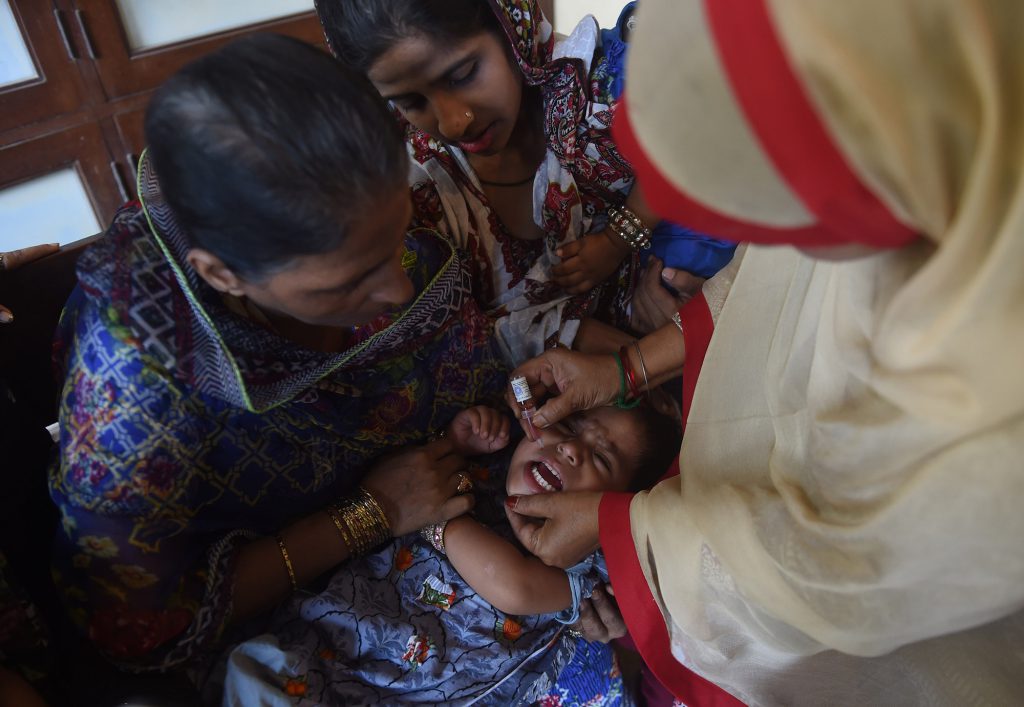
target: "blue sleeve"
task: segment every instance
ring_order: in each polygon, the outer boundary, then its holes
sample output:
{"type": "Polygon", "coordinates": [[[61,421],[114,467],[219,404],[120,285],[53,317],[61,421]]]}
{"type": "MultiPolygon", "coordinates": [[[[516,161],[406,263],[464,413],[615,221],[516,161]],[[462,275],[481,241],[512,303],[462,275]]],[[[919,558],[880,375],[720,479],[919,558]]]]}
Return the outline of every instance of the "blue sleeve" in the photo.
{"type": "Polygon", "coordinates": [[[60,453],[49,476],[50,493],[62,521],[54,541],[53,574],[69,616],[111,660],[128,665],[166,668],[189,659],[215,642],[230,615],[231,577],[235,549],[248,537],[243,531],[222,532],[194,520],[200,507],[216,498],[212,483],[202,486],[203,470],[213,468],[206,453],[213,447],[218,428],[194,412],[199,406],[166,370],[151,361],[127,327],[121,327],[106,302],[87,299],[77,287],[61,325],[72,333],[60,413],[60,453]]]}
{"type": "Polygon", "coordinates": [[[682,226],[665,221],[661,221],[652,232],[650,248],[642,252],[642,259],[644,263],[652,254],[662,260],[665,266],[686,271],[701,277],[708,278],[714,275],[732,259],[736,246],[733,242],[720,240],[694,232],[682,226]]]}

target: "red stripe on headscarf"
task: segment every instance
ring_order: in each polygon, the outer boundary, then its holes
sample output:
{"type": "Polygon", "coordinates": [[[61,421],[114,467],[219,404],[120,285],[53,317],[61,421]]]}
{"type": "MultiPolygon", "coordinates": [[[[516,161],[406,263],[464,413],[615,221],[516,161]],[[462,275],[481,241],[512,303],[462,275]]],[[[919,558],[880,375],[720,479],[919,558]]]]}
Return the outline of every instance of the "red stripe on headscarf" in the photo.
{"type": "Polygon", "coordinates": [[[881,201],[871,193],[850,168],[825,129],[790,64],[777,37],[764,0],[704,0],[714,41],[738,102],[762,148],[791,189],[818,220],[814,225],[796,228],[772,227],[745,221],[708,208],[681,190],[658,168],[640,142],[631,121],[629,100],[625,96],[617,107],[613,129],[619,151],[632,163],[646,200],[662,216],[693,229],[729,240],[808,247],[860,243],[876,247],[899,247],[913,240],[918,233],[896,220],[881,201]]]}
{"type": "Polygon", "coordinates": [[[770,227],[740,220],[711,209],[692,198],[671,182],[653,162],[639,142],[629,116],[629,101],[627,92],[616,107],[613,130],[617,148],[630,162],[643,192],[644,199],[658,215],[686,227],[724,240],[811,246],[836,243],[836,236],[823,232],[818,224],[802,228],[770,227]]]}
{"type": "Polygon", "coordinates": [[[899,247],[916,238],[917,233],[895,219],[891,212],[860,180],[847,163],[824,126],[796,75],[775,30],[766,0],[705,0],[705,7],[716,46],[739,103],[762,146],[787,183],[828,230],[840,234],[844,239],[877,247],[899,247]]]}

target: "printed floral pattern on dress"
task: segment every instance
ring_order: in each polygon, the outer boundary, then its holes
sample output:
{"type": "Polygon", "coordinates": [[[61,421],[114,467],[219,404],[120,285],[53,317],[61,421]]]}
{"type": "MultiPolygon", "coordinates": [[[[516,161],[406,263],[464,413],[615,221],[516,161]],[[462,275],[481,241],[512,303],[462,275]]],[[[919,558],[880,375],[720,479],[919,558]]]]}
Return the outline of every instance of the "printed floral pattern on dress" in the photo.
{"type": "MultiPolygon", "coordinates": [[[[196,661],[222,632],[231,602],[230,578],[238,547],[254,535],[271,535],[290,520],[323,508],[354,485],[370,461],[385,451],[424,440],[470,403],[501,401],[508,370],[493,339],[493,325],[473,298],[466,266],[445,238],[422,230],[406,240],[409,274],[419,295],[409,307],[372,323],[357,335],[358,353],[329,354],[307,351],[228,310],[217,296],[199,286],[188,297],[136,204],[120,211],[107,233],[78,259],[79,284],[62,314],[57,350],[67,371],[61,406],[61,450],[49,486],[62,520],[54,559],[57,588],[72,619],[108,657],[131,669],[168,668],[196,661]],[[236,392],[226,388],[225,350],[240,370],[245,391],[268,404],[261,413],[228,401],[236,392]],[[197,301],[217,324],[219,341],[213,340],[192,302],[197,301]],[[463,376],[447,375],[443,391],[433,385],[439,371],[463,371],[463,376]]],[[[167,237],[169,252],[178,254],[184,242],[167,237]]]]}
{"type": "Polygon", "coordinates": [[[400,572],[406,570],[413,565],[414,557],[414,547],[402,545],[398,547],[395,552],[394,569],[400,572]]]}
{"type": "Polygon", "coordinates": [[[454,603],[456,598],[456,593],[452,586],[437,576],[430,576],[424,580],[421,591],[417,598],[422,603],[448,611],[454,603]]]}
{"type": "Polygon", "coordinates": [[[506,616],[498,619],[495,625],[495,636],[500,640],[506,641],[510,643],[515,643],[522,635],[523,628],[521,622],[515,617],[506,616]]]}
{"type": "Polygon", "coordinates": [[[415,634],[408,639],[406,645],[406,649],[402,656],[402,660],[408,664],[414,670],[425,664],[435,647],[433,642],[429,637],[415,634]]]}
{"type": "Polygon", "coordinates": [[[285,691],[288,696],[297,697],[304,697],[307,691],[307,681],[303,678],[289,678],[285,684],[285,691]]]}

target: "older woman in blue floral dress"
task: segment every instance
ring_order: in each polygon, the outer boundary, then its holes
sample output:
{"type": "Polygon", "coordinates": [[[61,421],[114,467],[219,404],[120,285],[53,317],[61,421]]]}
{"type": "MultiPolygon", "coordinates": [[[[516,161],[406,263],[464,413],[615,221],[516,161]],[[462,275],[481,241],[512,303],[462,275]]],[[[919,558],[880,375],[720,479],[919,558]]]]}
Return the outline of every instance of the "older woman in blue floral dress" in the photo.
{"type": "Polygon", "coordinates": [[[61,408],[60,454],[49,483],[63,520],[55,555],[55,579],[72,617],[107,656],[132,670],[167,669],[194,663],[228,628],[277,604],[299,587],[374,544],[468,510],[472,500],[456,493],[464,484],[462,460],[445,440],[424,443],[466,404],[496,396],[506,380],[490,324],[474,300],[464,264],[446,239],[433,232],[406,233],[411,214],[406,157],[385,107],[365,82],[317,50],[282,37],[264,36],[239,41],[187,67],[154,95],[145,124],[150,147],[138,170],[140,202],[123,207],[105,236],[79,261],[79,284],[64,313],[57,352],[67,372],[61,408]]]}

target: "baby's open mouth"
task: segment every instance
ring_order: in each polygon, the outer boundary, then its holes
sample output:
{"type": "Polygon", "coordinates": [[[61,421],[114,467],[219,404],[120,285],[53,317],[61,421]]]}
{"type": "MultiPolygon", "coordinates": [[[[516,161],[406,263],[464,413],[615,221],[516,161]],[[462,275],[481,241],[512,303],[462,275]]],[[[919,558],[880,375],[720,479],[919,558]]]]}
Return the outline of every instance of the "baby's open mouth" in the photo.
{"type": "Polygon", "coordinates": [[[537,484],[543,489],[548,492],[561,491],[563,487],[562,480],[558,472],[545,461],[537,461],[532,463],[529,470],[537,484]]]}

